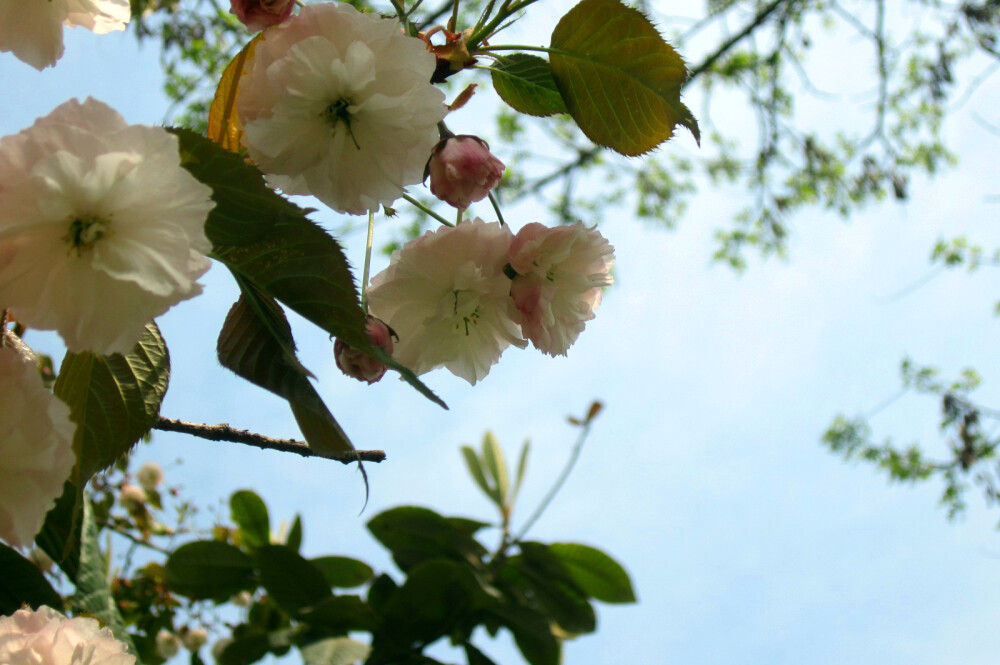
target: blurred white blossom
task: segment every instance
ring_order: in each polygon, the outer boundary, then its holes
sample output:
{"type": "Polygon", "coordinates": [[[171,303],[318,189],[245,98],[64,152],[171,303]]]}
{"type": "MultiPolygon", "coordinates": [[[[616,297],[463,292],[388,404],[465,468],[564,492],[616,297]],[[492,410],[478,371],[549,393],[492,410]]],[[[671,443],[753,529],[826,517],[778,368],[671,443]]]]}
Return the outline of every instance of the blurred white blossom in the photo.
{"type": "Polygon", "coordinates": [[[76,459],[72,444],[76,426],[70,419],[70,409],[44,387],[35,364],[10,347],[0,349],[0,537],[14,547],[29,546],[42,527],[46,515],[62,492],[76,459]]]}
{"type": "Polygon", "coordinates": [[[117,112],[101,102],[89,98],[83,103],[70,99],[26,130],[0,140],[0,307],[10,308],[15,317],[30,328],[57,330],[71,351],[91,351],[101,354],[128,353],[139,339],[146,323],[179,302],[199,294],[202,287],[194,281],[211,266],[206,254],[212,248],[204,233],[205,219],[212,208],[211,191],[181,167],[176,137],[161,128],[127,124],[117,112]]]}
{"type": "Polygon", "coordinates": [[[441,366],[473,384],[485,377],[506,347],[512,344],[523,348],[526,344],[514,319],[513,303],[510,297],[511,280],[503,273],[512,237],[508,228],[497,223],[487,223],[477,218],[451,227],[442,227],[410,242],[392,255],[389,266],[372,279],[368,296],[372,314],[386,322],[400,337],[392,356],[419,375],[441,366]]]}
{"type": "Polygon", "coordinates": [[[251,158],[268,176],[268,181],[288,194],[311,194],[336,210],[358,214],[390,204],[403,194],[405,186],[422,182],[424,167],[439,136],[437,124],[445,115],[444,94],[430,83],[436,60],[421,40],[401,34],[398,21],[361,13],[347,3],[306,5],[299,14],[268,30],[266,38],[257,44],[240,83],[237,110],[243,129],[243,141],[251,158]]]}
{"type": "Polygon", "coordinates": [[[63,26],[77,27],[81,26],[99,34],[124,29],[130,18],[130,3],[125,0],[0,0],[0,51],[10,52],[24,62],[39,70],[54,65],[64,52],[63,35],[63,26]]]}
{"type": "Polygon", "coordinates": [[[155,640],[157,654],[163,659],[168,660],[175,656],[179,651],[182,645],[179,637],[173,633],[162,628],[156,635],[155,640]]]}
{"type": "Polygon", "coordinates": [[[69,618],[46,606],[40,606],[37,611],[28,609],[19,610],[9,617],[0,617],[0,663],[15,665],[134,665],[137,658],[127,653],[125,645],[114,637],[108,628],[102,628],[96,619],[81,617],[69,618]]]}
{"type": "Polygon", "coordinates": [[[164,481],[164,474],[162,468],[157,464],[153,462],[147,462],[142,465],[136,473],[136,480],[142,488],[148,491],[154,490],[164,481]]]}

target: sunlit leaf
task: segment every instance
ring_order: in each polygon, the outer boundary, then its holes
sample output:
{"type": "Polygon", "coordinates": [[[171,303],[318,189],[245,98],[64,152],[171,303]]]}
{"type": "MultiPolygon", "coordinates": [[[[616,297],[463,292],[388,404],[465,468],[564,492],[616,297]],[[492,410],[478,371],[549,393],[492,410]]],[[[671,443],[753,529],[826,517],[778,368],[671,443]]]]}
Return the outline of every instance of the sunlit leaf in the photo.
{"type": "Polygon", "coordinates": [[[351,665],[365,660],[368,656],[370,648],[365,644],[346,637],[322,639],[321,640],[302,647],[301,652],[305,665],[351,665]]]}
{"type": "Polygon", "coordinates": [[[243,73],[246,64],[252,56],[257,43],[262,37],[262,33],[254,38],[236,55],[223,72],[214,97],[209,110],[207,133],[208,137],[226,149],[238,153],[241,147],[239,122],[235,106],[240,78],[243,73]]]}
{"type": "Polygon", "coordinates": [[[134,349],[127,355],[116,354],[103,356],[88,352],[66,353],[54,389],[55,394],[70,407],[71,417],[78,426],[73,444],[78,456],[75,478],[81,485],[95,473],[110,466],[132,447],[156,422],[169,379],[169,357],[165,343],[156,325],[150,322],[134,349]]]}
{"type": "Polygon", "coordinates": [[[515,53],[499,58],[491,68],[492,81],[498,94],[506,103],[519,112],[540,117],[567,112],[566,106],[553,78],[551,68],[548,62],[542,58],[524,53],[515,53]]]}
{"type": "Polygon", "coordinates": [[[677,124],[684,126],[700,141],[698,122],[680,99],[680,92],[688,74],[684,62],[643,13],[616,0],[583,0],[561,19],[552,33],[550,59],[554,79],[569,112],[585,134],[594,142],[627,156],[637,156],[648,152],[671,137],[677,124]]]}

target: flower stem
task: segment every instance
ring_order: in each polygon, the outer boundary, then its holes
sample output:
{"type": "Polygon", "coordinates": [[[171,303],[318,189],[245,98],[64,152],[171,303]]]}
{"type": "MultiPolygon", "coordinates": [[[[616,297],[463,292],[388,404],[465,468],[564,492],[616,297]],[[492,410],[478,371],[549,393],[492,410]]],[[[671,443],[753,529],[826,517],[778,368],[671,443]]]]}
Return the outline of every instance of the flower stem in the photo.
{"type": "Polygon", "coordinates": [[[448,23],[448,30],[455,33],[457,24],[460,4],[460,0],[454,0],[453,4],[452,13],[451,17],[448,23]]]}
{"type": "Polygon", "coordinates": [[[370,270],[370,265],[373,241],[374,215],[374,211],[370,209],[368,217],[368,222],[366,246],[361,289],[361,308],[367,314],[368,310],[367,303],[367,293],[370,270]]]}
{"type": "Polygon", "coordinates": [[[404,193],[402,198],[426,214],[432,217],[444,225],[452,227],[454,224],[419,201],[409,195],[404,193]]]}
{"type": "Polygon", "coordinates": [[[497,215],[499,223],[503,226],[507,225],[506,224],[500,209],[498,202],[492,192],[488,192],[488,197],[497,215]]]}
{"type": "Polygon", "coordinates": [[[584,443],[590,431],[592,418],[588,418],[581,423],[581,432],[566,464],[555,483],[519,532],[510,542],[521,542],[534,523],[538,520],[561,489],[575,465],[580,455],[584,443]]]}

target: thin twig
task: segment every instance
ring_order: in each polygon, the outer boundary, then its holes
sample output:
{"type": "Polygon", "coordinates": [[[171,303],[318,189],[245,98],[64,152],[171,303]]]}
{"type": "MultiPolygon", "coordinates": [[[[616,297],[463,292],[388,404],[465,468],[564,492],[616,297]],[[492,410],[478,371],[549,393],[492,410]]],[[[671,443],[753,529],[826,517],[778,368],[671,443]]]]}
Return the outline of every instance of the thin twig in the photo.
{"type": "Polygon", "coordinates": [[[307,443],[298,440],[273,438],[245,430],[236,429],[225,423],[216,425],[200,424],[165,418],[161,416],[153,427],[158,430],[183,433],[213,441],[226,441],[245,444],[259,448],[293,453],[306,457],[318,457],[348,464],[360,461],[378,463],[386,460],[386,453],[381,450],[358,450],[341,453],[321,453],[309,447],[307,443]]]}

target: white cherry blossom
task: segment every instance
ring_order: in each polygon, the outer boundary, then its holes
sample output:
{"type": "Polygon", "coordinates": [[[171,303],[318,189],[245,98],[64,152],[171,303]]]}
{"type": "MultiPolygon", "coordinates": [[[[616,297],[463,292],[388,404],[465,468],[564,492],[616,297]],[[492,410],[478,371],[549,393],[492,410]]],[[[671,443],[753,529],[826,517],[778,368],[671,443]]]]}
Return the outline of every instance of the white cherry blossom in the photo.
{"type": "Polygon", "coordinates": [[[243,141],[252,160],[268,175],[268,182],[288,194],[311,194],[338,211],[360,214],[390,204],[402,195],[406,186],[422,182],[424,167],[439,136],[437,124],[445,115],[444,94],[430,83],[436,60],[419,39],[402,35],[397,21],[359,12],[346,2],[305,6],[300,13],[267,31],[266,38],[258,43],[240,82],[237,110],[243,129],[243,141]]]}
{"type": "Polygon", "coordinates": [[[42,606],[37,610],[25,609],[18,610],[8,617],[0,617],[0,663],[31,665],[134,665],[137,659],[127,652],[125,644],[115,638],[108,627],[102,628],[96,619],[85,617],[68,618],[50,607],[42,606]]]}
{"type": "Polygon", "coordinates": [[[70,419],[70,409],[44,387],[35,363],[13,348],[0,348],[0,537],[12,546],[21,547],[30,545],[42,527],[47,513],[63,491],[64,482],[70,474],[76,459],[72,444],[76,426],[70,419]]]}
{"type": "Polygon", "coordinates": [[[196,281],[209,267],[210,244],[204,233],[204,222],[213,205],[211,191],[180,166],[177,138],[161,128],[127,124],[115,110],[90,98],[82,104],[71,99],[24,131],[0,139],[0,307],[10,308],[16,318],[30,328],[57,330],[71,351],[91,351],[102,354],[129,352],[142,334],[145,324],[177,303],[202,292],[196,281]]]}
{"type": "Polygon", "coordinates": [[[512,236],[508,228],[497,223],[487,223],[477,218],[451,227],[442,227],[408,243],[391,257],[389,266],[372,279],[368,296],[372,314],[386,322],[399,336],[392,356],[419,375],[441,366],[472,384],[484,378],[506,347],[512,344],[522,348],[526,345],[514,320],[513,302],[510,297],[511,280],[503,273],[512,236]]]}
{"type": "Polygon", "coordinates": [[[130,5],[128,0],[0,0],[0,51],[10,52],[24,62],[39,70],[54,65],[64,52],[63,37],[63,26],[84,27],[98,34],[124,29],[130,19],[130,5]]]}

